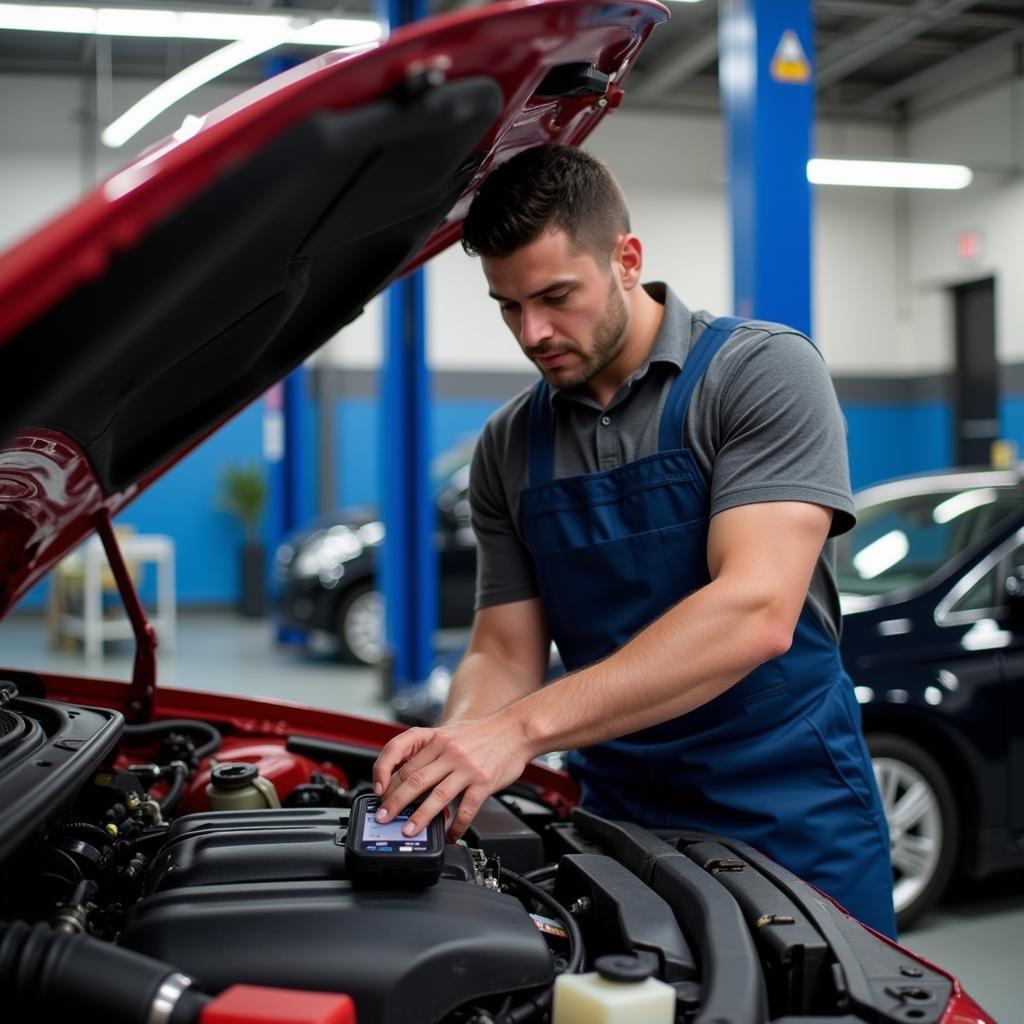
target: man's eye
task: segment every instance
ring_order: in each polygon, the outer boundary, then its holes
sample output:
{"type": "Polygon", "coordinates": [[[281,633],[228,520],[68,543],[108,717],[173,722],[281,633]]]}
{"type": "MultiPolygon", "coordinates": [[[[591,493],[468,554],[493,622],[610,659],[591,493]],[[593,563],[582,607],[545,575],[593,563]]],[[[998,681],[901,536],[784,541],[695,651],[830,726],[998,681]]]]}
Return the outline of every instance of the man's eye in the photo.
{"type": "Polygon", "coordinates": [[[547,295],[547,301],[551,304],[560,304],[564,302],[568,299],[570,293],[569,292],[547,295]]]}
{"type": "Polygon", "coordinates": [[[504,302],[499,304],[499,307],[502,312],[509,312],[513,311],[518,308],[518,304],[511,302],[504,302]]]}

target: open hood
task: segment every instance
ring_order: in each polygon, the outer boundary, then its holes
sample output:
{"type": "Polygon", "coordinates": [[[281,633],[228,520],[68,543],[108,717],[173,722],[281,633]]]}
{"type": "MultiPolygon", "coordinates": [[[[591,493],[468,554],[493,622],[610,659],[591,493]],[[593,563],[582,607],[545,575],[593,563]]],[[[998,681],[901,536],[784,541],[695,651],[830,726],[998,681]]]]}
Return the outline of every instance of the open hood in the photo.
{"type": "Polygon", "coordinates": [[[410,25],[370,52],[326,54],[264,83],[207,115],[198,126],[155,145],[61,216],[0,258],[0,380],[6,385],[0,412],[0,613],[4,612],[60,558],[210,434],[356,317],[375,293],[455,240],[469,201],[489,171],[525,147],[548,141],[578,144],[622,98],[622,81],[654,26],[668,16],[660,4],[546,0],[500,4],[410,25]]]}

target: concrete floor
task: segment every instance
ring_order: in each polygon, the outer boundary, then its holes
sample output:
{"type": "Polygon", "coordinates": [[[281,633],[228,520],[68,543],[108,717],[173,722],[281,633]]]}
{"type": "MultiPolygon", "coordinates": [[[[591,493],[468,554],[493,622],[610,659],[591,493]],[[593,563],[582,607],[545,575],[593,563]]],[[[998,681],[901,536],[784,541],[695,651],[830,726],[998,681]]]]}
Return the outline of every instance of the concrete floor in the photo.
{"type": "MultiPolygon", "coordinates": [[[[177,651],[159,656],[159,681],[176,687],[282,698],[379,719],[392,719],[376,671],[343,668],[327,656],[309,656],[300,649],[277,646],[272,627],[263,620],[244,620],[232,615],[188,614],[180,616],[177,651]]],[[[957,976],[970,995],[1001,1024],[1024,1022],[1024,974],[1020,950],[1024,934],[1024,873],[961,887],[901,938],[901,943],[957,976]]],[[[15,615],[0,624],[0,665],[77,675],[130,679],[132,660],[129,645],[109,646],[103,660],[87,665],[79,653],[49,648],[41,618],[15,615]]]]}

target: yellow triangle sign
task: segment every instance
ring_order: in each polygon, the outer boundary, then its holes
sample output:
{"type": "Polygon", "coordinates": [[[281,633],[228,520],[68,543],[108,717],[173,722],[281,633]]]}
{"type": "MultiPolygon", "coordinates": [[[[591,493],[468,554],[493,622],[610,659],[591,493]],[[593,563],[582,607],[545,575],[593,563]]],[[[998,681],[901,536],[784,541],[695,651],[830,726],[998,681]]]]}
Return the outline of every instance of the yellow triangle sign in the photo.
{"type": "Polygon", "coordinates": [[[770,65],[770,72],[774,81],[791,84],[805,84],[811,80],[812,70],[799,37],[794,30],[785,30],[783,33],[770,65]]]}

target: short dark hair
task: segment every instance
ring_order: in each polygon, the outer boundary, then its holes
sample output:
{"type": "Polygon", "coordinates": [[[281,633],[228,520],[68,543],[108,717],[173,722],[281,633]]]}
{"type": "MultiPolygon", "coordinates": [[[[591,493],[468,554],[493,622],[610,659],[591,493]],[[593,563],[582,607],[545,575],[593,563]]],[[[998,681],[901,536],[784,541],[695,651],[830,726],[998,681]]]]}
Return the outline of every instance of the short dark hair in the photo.
{"type": "Polygon", "coordinates": [[[610,253],[618,236],[630,230],[629,215],[621,189],[608,168],[590,154],[570,146],[545,144],[522,151],[491,173],[472,202],[462,228],[462,246],[469,255],[505,256],[533,241],[550,228],[566,231],[574,248],[597,256],[610,253]]]}

